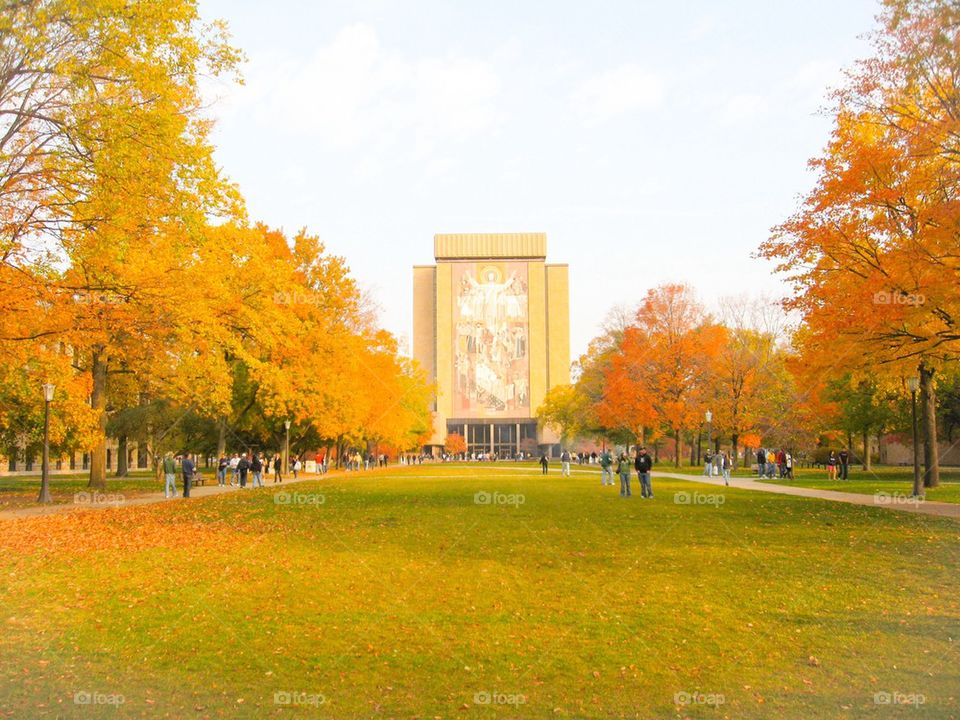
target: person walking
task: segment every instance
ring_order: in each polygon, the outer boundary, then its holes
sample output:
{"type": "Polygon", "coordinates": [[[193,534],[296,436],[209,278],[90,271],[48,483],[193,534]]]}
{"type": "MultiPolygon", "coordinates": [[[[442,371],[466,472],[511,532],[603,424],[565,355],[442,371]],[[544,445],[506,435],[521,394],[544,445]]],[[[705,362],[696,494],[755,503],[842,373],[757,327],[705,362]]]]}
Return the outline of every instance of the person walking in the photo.
{"type": "Polygon", "coordinates": [[[652,460],[645,447],[641,447],[638,452],[634,464],[641,486],[641,497],[653,499],[651,480],[652,460]]]}
{"type": "Polygon", "coordinates": [[[570,476],[570,468],[571,458],[570,454],[567,450],[563,450],[561,455],[562,475],[568,477],[570,476]]]}
{"type": "Polygon", "coordinates": [[[839,465],[839,479],[844,480],[848,480],[849,474],[849,465],[850,455],[847,448],[843,448],[838,455],[839,465]]]}
{"type": "Polygon", "coordinates": [[[218,460],[217,465],[217,473],[218,485],[224,486],[226,481],[226,474],[229,462],[225,455],[221,455],[218,460]]]}
{"type": "Polygon", "coordinates": [[[601,485],[614,485],[612,469],[613,460],[609,450],[604,449],[599,457],[599,461],[601,468],[601,485]]]}
{"type": "Polygon", "coordinates": [[[721,470],[725,485],[729,487],[729,483],[731,472],[731,459],[729,455],[726,451],[723,451],[720,458],[721,470]]]}
{"type": "Polygon", "coordinates": [[[766,455],[765,451],[761,448],[759,448],[756,455],[758,474],[759,478],[762,479],[765,477],[766,469],[766,455]]]}
{"type": "Polygon", "coordinates": [[[273,461],[274,477],[273,482],[275,484],[282,481],[281,469],[282,467],[282,460],[280,454],[276,453],[273,461]]]}
{"type": "Polygon", "coordinates": [[[168,452],[165,456],[162,464],[165,479],[164,494],[165,499],[175,497],[177,492],[175,484],[176,468],[176,463],[172,453],[168,452]]]}
{"type": "Polygon", "coordinates": [[[183,484],[183,498],[189,498],[190,496],[191,482],[196,469],[195,464],[190,453],[188,453],[183,459],[181,465],[183,484]]]}
{"type": "Polygon", "coordinates": [[[252,474],[253,481],[252,484],[254,488],[263,487],[262,477],[263,469],[263,460],[259,453],[254,453],[250,463],[250,470],[252,474]]]}
{"type": "Polygon", "coordinates": [[[251,467],[251,463],[248,457],[248,453],[244,453],[239,460],[238,464],[239,482],[240,489],[246,489],[247,477],[251,467]]]}
{"type": "Polygon", "coordinates": [[[231,458],[229,464],[231,476],[231,480],[230,485],[233,486],[237,485],[239,481],[239,476],[238,467],[240,458],[238,454],[234,453],[231,458]]]}
{"type": "Polygon", "coordinates": [[[299,458],[295,457],[292,465],[292,469],[294,480],[296,480],[298,476],[298,473],[301,468],[301,464],[299,458]]]}
{"type": "Polygon", "coordinates": [[[541,466],[542,470],[542,474],[546,475],[548,472],[548,461],[545,453],[542,453],[539,462],[541,466]]]}
{"type": "Polygon", "coordinates": [[[624,452],[619,455],[616,471],[620,478],[620,496],[627,498],[632,497],[630,484],[631,482],[631,463],[624,452]]]}
{"type": "Polygon", "coordinates": [[[785,457],[786,477],[791,480],[795,479],[794,478],[793,471],[793,460],[791,452],[786,452],[785,457]]]}
{"type": "Polygon", "coordinates": [[[713,457],[710,449],[708,447],[705,452],[704,459],[704,467],[703,476],[710,476],[711,472],[712,464],[712,459],[713,457]]]}
{"type": "Polygon", "coordinates": [[[828,456],[827,463],[828,479],[833,480],[837,480],[837,467],[838,461],[836,453],[831,450],[828,456]]]}

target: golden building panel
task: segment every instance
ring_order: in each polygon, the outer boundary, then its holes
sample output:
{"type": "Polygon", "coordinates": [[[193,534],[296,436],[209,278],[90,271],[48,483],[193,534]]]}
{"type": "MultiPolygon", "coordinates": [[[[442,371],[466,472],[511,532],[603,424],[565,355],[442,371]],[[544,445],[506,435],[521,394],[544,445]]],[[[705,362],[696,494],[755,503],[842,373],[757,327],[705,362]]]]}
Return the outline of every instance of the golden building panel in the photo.
{"type": "Polygon", "coordinates": [[[542,233],[482,233],[478,234],[438,234],[434,236],[434,253],[436,260],[479,259],[544,259],[546,255],[546,235],[542,233]]]}

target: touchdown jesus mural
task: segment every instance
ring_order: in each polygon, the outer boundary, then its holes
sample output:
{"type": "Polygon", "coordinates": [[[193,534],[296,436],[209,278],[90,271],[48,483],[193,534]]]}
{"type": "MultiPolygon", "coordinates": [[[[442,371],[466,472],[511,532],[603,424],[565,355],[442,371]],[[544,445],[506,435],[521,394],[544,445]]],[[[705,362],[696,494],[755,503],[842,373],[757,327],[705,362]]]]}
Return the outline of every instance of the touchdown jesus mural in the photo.
{"type": "Polygon", "coordinates": [[[527,415],[529,411],[528,302],[527,264],[519,262],[455,263],[453,273],[454,367],[454,414],[466,417],[527,415]]]}

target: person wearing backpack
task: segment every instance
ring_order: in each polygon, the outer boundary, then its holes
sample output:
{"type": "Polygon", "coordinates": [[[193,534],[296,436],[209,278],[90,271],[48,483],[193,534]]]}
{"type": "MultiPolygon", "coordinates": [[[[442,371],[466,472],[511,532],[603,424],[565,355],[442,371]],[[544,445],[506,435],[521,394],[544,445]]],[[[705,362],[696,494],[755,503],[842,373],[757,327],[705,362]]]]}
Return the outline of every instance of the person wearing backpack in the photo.
{"type": "Polygon", "coordinates": [[[176,463],[172,453],[168,452],[165,456],[162,463],[165,480],[164,497],[167,498],[175,497],[177,492],[175,484],[176,470],[176,463]]]}
{"type": "Polygon", "coordinates": [[[758,470],[758,475],[760,479],[764,479],[766,472],[766,452],[761,448],[758,449],[756,457],[758,470]]]}
{"type": "Polygon", "coordinates": [[[652,499],[653,497],[651,481],[652,459],[647,452],[645,447],[641,447],[637,453],[634,464],[641,486],[641,497],[652,499]]]}
{"type": "Polygon", "coordinates": [[[545,453],[542,453],[539,462],[541,466],[542,470],[542,474],[546,475],[548,472],[548,461],[545,453]]]}

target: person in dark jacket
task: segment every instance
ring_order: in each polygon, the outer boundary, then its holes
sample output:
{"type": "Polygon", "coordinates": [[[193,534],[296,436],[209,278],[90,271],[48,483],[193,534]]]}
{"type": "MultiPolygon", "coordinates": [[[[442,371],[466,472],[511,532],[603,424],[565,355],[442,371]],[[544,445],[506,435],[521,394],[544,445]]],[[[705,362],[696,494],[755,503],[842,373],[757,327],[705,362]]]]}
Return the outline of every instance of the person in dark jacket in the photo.
{"type": "Polygon", "coordinates": [[[189,498],[190,494],[191,482],[196,469],[195,464],[192,458],[192,455],[188,453],[183,459],[181,465],[184,489],[183,494],[183,498],[189,498]]]}
{"type": "Polygon", "coordinates": [[[254,453],[250,463],[250,468],[253,478],[253,487],[263,487],[262,477],[263,469],[263,461],[259,453],[254,453]]]}
{"type": "Polygon", "coordinates": [[[844,480],[848,480],[849,466],[850,455],[847,449],[843,448],[838,454],[839,466],[839,479],[844,480]]]}
{"type": "Polygon", "coordinates": [[[766,462],[767,458],[766,453],[763,448],[758,449],[756,457],[758,469],[758,475],[761,479],[765,477],[766,473],[766,462]]]}
{"type": "Polygon", "coordinates": [[[273,483],[282,482],[282,477],[281,473],[282,465],[282,461],[281,457],[278,452],[275,456],[273,463],[274,475],[273,483]]]}
{"type": "Polygon", "coordinates": [[[248,458],[248,454],[245,453],[239,460],[238,467],[240,488],[245,488],[246,486],[247,476],[250,469],[250,461],[248,458]]]}
{"type": "Polygon", "coordinates": [[[642,498],[653,498],[651,479],[652,459],[647,452],[645,447],[641,447],[638,451],[634,463],[634,465],[637,472],[641,487],[641,494],[642,498]]]}
{"type": "Polygon", "coordinates": [[[548,470],[548,461],[545,454],[546,453],[542,454],[539,462],[541,466],[542,470],[542,474],[547,474],[548,470]]]}

